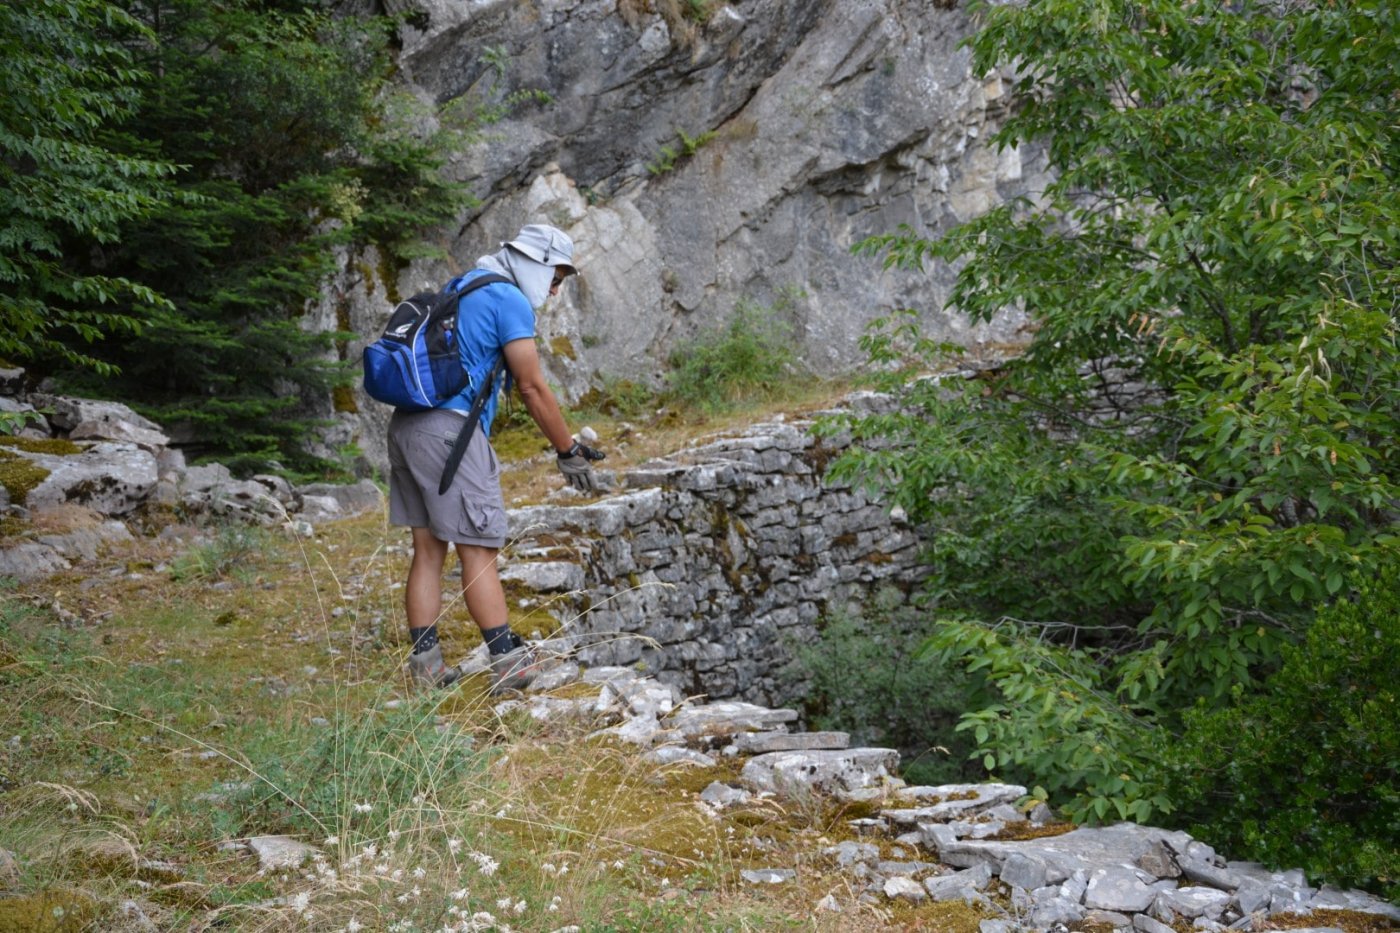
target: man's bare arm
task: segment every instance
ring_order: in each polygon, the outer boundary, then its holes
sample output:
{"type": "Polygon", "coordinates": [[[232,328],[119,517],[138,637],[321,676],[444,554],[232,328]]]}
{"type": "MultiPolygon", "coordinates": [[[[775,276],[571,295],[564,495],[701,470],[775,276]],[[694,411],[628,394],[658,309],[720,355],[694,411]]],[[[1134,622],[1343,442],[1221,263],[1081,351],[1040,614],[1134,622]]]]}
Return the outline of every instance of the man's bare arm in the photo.
{"type": "Polygon", "coordinates": [[[503,349],[506,362],[520,392],[525,407],[541,431],[557,452],[567,452],[574,442],[555,397],[544,375],[533,338],[523,338],[506,343],[503,349]]]}

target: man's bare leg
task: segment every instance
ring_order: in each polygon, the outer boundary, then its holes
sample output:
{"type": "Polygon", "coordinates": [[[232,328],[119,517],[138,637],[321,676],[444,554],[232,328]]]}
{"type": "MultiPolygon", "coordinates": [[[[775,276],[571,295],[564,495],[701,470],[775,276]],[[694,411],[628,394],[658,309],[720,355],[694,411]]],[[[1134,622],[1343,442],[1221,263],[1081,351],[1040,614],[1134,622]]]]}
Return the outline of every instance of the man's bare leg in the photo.
{"type": "Polygon", "coordinates": [[[405,607],[412,649],[409,661],[410,674],[416,683],[427,686],[447,686],[460,676],[455,668],[449,668],[443,659],[436,626],[441,610],[441,578],[448,545],[431,534],[428,529],[415,527],[412,531],[413,554],[405,592],[405,607]]]}
{"type": "Polygon", "coordinates": [[[497,549],[471,545],[457,544],[456,549],[460,560],[462,589],[468,612],[481,630],[486,632],[508,625],[509,617],[503,589],[497,570],[497,549]]]}

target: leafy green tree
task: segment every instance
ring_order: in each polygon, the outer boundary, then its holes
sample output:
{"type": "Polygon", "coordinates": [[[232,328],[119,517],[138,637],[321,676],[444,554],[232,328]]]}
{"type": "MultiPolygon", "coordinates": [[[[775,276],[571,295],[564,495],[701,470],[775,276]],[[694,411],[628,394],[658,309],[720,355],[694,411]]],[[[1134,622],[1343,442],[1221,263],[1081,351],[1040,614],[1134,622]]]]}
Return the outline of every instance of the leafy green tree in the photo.
{"type": "Polygon", "coordinates": [[[167,160],[131,154],[115,135],[140,106],[139,88],[146,79],[129,46],[148,34],[140,22],[106,0],[37,0],[0,5],[0,355],[25,362],[43,353],[106,373],[111,367],[84,348],[107,333],[135,333],[146,315],[170,306],[144,282],[96,269],[76,273],[64,259],[74,242],[87,242],[101,249],[115,242],[124,223],[151,215],[170,199],[169,179],[176,167],[167,160]]]}
{"type": "MultiPolygon", "coordinates": [[[[1036,330],[1025,355],[960,390],[948,379],[915,382],[901,412],[846,423],[866,448],[837,465],[836,474],[883,490],[930,531],[934,599],[944,626],[929,649],[965,661],[1001,698],[963,717],[987,767],[1038,781],[1080,818],[1150,818],[1175,807],[1174,792],[1155,763],[1194,703],[1223,704],[1234,687],[1255,691],[1287,645],[1306,635],[1315,603],[1344,595],[1349,571],[1372,572],[1396,560],[1400,469],[1396,348],[1399,132],[1394,116],[1400,65],[1400,7],[1378,0],[1325,3],[1031,0],[1028,4],[983,6],[983,27],[971,41],[976,72],[1014,69],[1015,110],[994,139],[999,146],[1044,145],[1054,180],[1045,189],[932,238],[909,228],[862,244],[890,264],[912,268],[943,261],[957,270],[951,303],[981,321],[1013,306],[1032,317],[1036,330]],[[1115,386],[1136,388],[1132,402],[1115,403],[1115,386]]],[[[887,367],[946,365],[946,355],[897,318],[867,338],[873,360],[887,367]]]]}

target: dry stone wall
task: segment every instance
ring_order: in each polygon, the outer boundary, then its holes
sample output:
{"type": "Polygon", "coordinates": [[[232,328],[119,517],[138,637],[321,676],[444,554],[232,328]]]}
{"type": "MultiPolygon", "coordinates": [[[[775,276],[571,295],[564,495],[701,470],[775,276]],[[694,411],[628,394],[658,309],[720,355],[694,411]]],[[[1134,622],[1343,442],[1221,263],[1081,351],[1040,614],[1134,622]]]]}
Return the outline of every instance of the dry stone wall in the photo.
{"type": "MultiPolygon", "coordinates": [[[[866,603],[877,587],[906,592],[921,578],[918,542],[911,526],[855,489],[824,482],[822,472],[839,448],[814,438],[809,421],[757,424],[738,436],[714,439],[616,477],[620,491],[598,502],[577,506],[547,505],[513,510],[512,528],[516,538],[502,576],[535,599],[545,593],[582,661],[593,666],[641,663],[658,679],[691,695],[773,702],[787,700],[802,688],[782,671],[795,643],[811,641],[825,613],[866,603]]],[[[880,405],[876,396],[861,396],[853,404],[880,405]]]]}

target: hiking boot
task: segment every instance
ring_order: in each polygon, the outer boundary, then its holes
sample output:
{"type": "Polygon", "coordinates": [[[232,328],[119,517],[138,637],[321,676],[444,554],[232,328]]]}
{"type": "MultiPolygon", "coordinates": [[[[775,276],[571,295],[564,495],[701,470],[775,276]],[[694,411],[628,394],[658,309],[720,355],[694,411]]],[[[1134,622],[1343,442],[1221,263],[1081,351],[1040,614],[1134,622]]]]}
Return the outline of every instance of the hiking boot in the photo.
{"type": "Polygon", "coordinates": [[[440,645],[434,645],[430,650],[410,655],[408,662],[408,671],[414,686],[425,689],[448,687],[462,676],[456,667],[448,666],[444,661],[440,645]]]}
{"type": "Polygon", "coordinates": [[[490,657],[491,674],[491,693],[499,693],[509,690],[522,690],[532,682],[539,673],[546,658],[533,646],[517,639],[517,646],[508,652],[490,657]]]}

